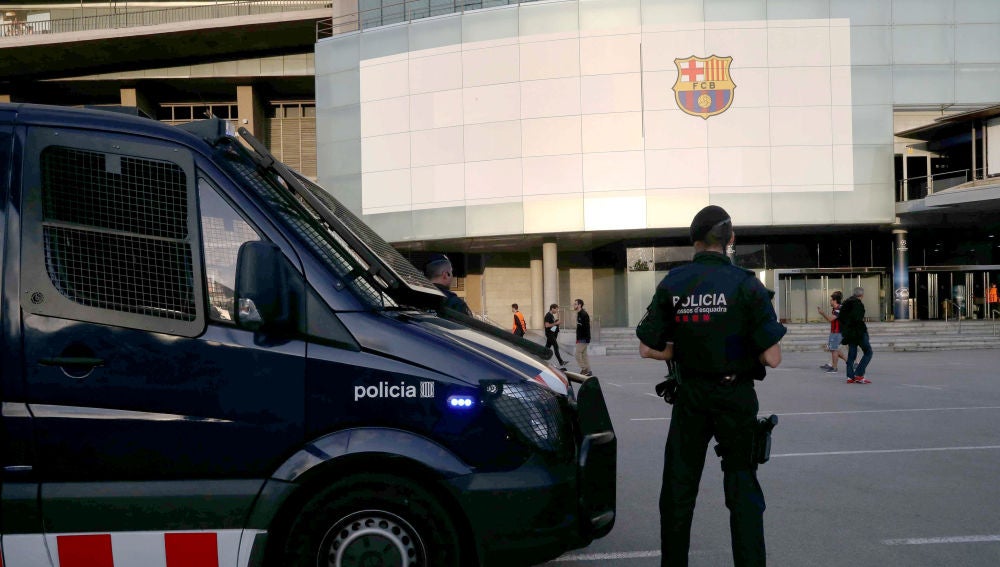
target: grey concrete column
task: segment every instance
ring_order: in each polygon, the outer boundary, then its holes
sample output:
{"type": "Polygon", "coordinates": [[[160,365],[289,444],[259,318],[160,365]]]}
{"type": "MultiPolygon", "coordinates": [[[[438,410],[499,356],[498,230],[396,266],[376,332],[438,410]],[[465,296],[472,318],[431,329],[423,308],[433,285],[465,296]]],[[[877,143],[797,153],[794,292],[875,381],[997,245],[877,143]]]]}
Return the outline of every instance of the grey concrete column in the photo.
{"type": "Polygon", "coordinates": [[[543,321],[544,315],[547,310],[547,306],[544,302],[543,287],[543,262],[539,251],[532,252],[530,263],[531,293],[532,305],[531,303],[530,319],[528,323],[529,328],[543,328],[543,321]]]}
{"type": "Polygon", "coordinates": [[[557,246],[555,242],[544,242],[542,248],[543,291],[543,304],[547,310],[548,305],[555,303],[559,303],[559,285],[557,255],[557,246]]]}

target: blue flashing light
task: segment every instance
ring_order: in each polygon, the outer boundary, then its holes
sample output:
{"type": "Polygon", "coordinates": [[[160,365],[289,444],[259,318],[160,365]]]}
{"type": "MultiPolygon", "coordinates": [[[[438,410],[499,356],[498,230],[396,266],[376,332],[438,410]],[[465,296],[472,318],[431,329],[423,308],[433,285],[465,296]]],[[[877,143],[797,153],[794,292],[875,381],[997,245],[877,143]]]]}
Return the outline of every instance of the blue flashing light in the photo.
{"type": "Polygon", "coordinates": [[[447,400],[448,406],[454,409],[469,409],[473,407],[474,403],[474,398],[471,396],[450,396],[447,400]]]}

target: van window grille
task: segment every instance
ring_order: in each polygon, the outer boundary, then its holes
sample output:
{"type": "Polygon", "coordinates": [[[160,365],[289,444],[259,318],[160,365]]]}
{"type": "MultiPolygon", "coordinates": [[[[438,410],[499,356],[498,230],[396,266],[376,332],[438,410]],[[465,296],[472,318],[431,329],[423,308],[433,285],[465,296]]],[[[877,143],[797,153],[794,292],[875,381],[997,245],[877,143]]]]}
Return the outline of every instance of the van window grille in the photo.
{"type": "Polygon", "coordinates": [[[195,321],[196,309],[192,252],[188,227],[188,180],[184,170],[176,164],[164,161],[51,146],[41,152],[43,228],[46,268],[51,282],[62,295],[81,305],[183,321],[195,321]]]}
{"type": "Polygon", "coordinates": [[[190,249],[185,243],[45,225],[44,232],[47,270],[54,285],[65,296],[82,305],[185,321],[193,321],[196,315],[190,249]]]}
{"type": "Polygon", "coordinates": [[[45,221],[59,221],[151,236],[179,239],[187,238],[188,189],[185,172],[177,165],[169,162],[51,146],[42,151],[43,215],[45,221]]]}

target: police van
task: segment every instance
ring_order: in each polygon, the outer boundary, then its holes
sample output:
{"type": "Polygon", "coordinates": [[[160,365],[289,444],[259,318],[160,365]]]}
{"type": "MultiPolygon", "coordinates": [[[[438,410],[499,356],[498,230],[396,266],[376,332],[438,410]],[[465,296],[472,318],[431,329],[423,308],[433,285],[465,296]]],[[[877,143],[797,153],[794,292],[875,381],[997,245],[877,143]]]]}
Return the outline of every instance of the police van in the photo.
{"type": "Polygon", "coordinates": [[[558,371],[535,344],[441,307],[442,295],[422,274],[325,190],[278,162],[258,140],[215,119],[175,127],[123,112],[0,103],[0,212],[2,461],[0,517],[2,567],[428,566],[518,565],[541,562],[609,533],[615,518],[616,441],[598,381],[558,371]]]}

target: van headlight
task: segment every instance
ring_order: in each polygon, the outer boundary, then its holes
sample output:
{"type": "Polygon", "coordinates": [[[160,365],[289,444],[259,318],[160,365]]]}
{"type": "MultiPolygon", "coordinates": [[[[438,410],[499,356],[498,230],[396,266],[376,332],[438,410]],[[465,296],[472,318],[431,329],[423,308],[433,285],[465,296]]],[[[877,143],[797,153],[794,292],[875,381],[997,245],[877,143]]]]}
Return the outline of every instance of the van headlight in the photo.
{"type": "Polygon", "coordinates": [[[546,388],[531,382],[516,383],[491,384],[487,387],[487,403],[492,406],[503,422],[525,442],[544,451],[556,453],[569,447],[566,421],[557,395],[546,388]],[[492,393],[489,388],[495,388],[492,393]]]}

